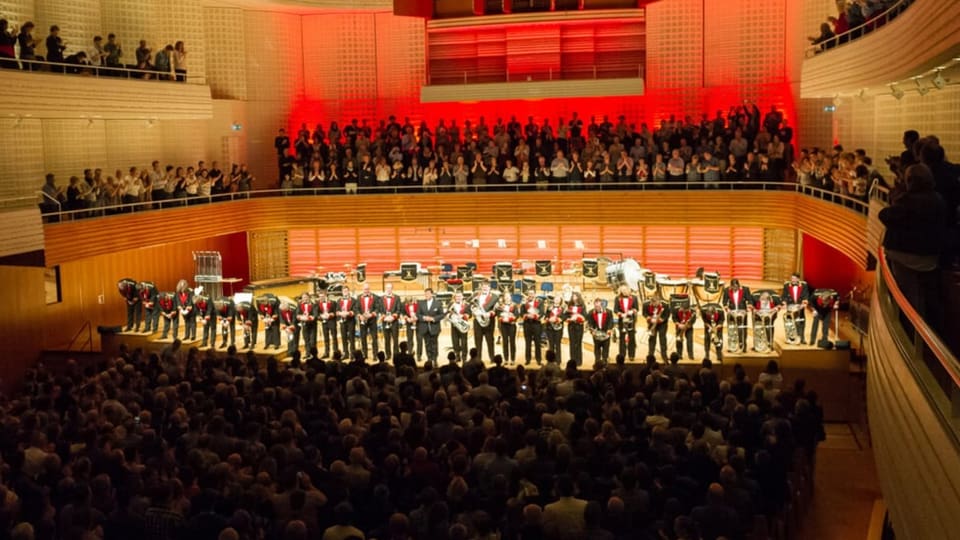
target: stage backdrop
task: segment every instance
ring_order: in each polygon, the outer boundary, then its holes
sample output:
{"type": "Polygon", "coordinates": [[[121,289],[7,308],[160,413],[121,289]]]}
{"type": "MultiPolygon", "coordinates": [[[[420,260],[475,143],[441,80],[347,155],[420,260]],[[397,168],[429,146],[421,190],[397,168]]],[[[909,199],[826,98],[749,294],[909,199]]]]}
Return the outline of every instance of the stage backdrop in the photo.
{"type": "MultiPolygon", "coordinates": [[[[295,276],[342,271],[357,264],[366,263],[368,272],[375,273],[398,269],[401,262],[418,262],[425,266],[454,265],[475,262],[483,272],[488,272],[496,262],[552,259],[556,272],[571,267],[585,257],[634,258],[643,266],[660,273],[681,277],[693,276],[698,267],[720,272],[722,276],[738,276],[745,279],[781,279],[795,267],[795,240],[792,232],[758,227],[700,226],[543,225],[539,226],[506,224],[497,226],[450,226],[440,225],[416,227],[294,229],[286,232],[289,275],[295,276]]],[[[259,249],[252,245],[251,253],[259,249]]]]}

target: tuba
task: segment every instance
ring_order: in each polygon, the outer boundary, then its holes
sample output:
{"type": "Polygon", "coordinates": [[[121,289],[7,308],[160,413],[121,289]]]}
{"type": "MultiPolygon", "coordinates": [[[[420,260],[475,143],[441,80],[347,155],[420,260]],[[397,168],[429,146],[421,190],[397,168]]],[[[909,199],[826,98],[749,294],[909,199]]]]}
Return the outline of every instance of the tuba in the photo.
{"type": "Polygon", "coordinates": [[[796,314],[799,309],[804,309],[800,304],[788,306],[783,316],[785,335],[787,343],[792,345],[796,345],[800,343],[800,337],[796,321],[796,314]]]}
{"type": "Polygon", "coordinates": [[[740,329],[746,327],[746,310],[730,310],[727,324],[727,346],[728,352],[741,352],[743,345],[740,340],[740,329]]]}
{"type": "Polygon", "coordinates": [[[488,313],[481,307],[477,301],[473,301],[471,308],[471,312],[473,316],[476,323],[482,328],[486,328],[489,326],[491,321],[489,313],[488,313]]]}
{"type": "Polygon", "coordinates": [[[767,353],[771,351],[771,345],[767,329],[772,326],[772,317],[776,310],[761,310],[758,314],[754,321],[754,351],[761,353],[767,353]],[[759,326],[757,323],[759,320],[759,326]]]}

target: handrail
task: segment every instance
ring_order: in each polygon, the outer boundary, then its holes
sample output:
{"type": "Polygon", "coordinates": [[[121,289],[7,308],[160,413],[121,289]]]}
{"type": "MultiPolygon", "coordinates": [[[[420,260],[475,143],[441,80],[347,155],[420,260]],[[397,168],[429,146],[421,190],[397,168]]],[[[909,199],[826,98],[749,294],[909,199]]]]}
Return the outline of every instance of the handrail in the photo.
{"type": "Polygon", "coordinates": [[[634,67],[603,65],[593,64],[574,69],[565,67],[558,69],[535,70],[519,72],[512,72],[508,69],[486,71],[478,70],[470,71],[432,72],[427,74],[427,84],[433,86],[443,86],[516,82],[572,81],[644,78],[645,70],[643,64],[638,64],[634,67]]]}
{"type": "Polygon", "coordinates": [[[0,208],[21,208],[35,205],[37,200],[36,196],[22,196],[18,197],[15,197],[0,199],[0,208]]]}
{"type": "Polygon", "coordinates": [[[63,214],[62,205],[61,201],[58,199],[41,190],[34,192],[43,199],[51,201],[56,204],[59,209],[57,214],[63,214]]]}
{"type": "Polygon", "coordinates": [[[861,24],[822,42],[813,44],[807,47],[805,54],[807,58],[835,48],[840,45],[847,44],[857,39],[866,33],[872,32],[876,27],[881,26],[889,22],[895,18],[907,8],[914,3],[915,0],[899,0],[898,2],[879,14],[872,17],[861,24]]]}
{"type": "MultiPolygon", "coordinates": [[[[133,211],[168,209],[201,203],[218,203],[244,199],[285,196],[297,197],[312,196],[338,196],[347,197],[378,193],[411,196],[436,196],[455,191],[453,186],[438,191],[436,186],[425,187],[418,186],[377,186],[361,188],[360,195],[345,194],[343,187],[325,188],[277,188],[228,193],[206,196],[198,196],[95,207],[73,210],[43,213],[44,217],[76,218],[115,215],[133,211]]],[[[634,191],[642,192],[672,190],[695,191],[741,190],[760,191],[791,191],[841,205],[864,216],[868,214],[869,206],[864,200],[816,187],[781,181],[761,181],[742,180],[738,181],[682,182],[657,182],[629,183],[609,182],[578,184],[550,184],[544,188],[549,191],[597,190],[613,192],[634,191]]],[[[514,183],[482,186],[465,186],[466,192],[496,192],[505,193],[537,190],[536,183],[514,183]]]]}
{"type": "Polygon", "coordinates": [[[73,345],[85,330],[87,330],[87,341],[77,350],[83,350],[83,346],[88,346],[90,352],[93,352],[93,346],[92,325],[90,320],[87,320],[74,335],[67,346],[66,350],[70,351],[74,350],[73,345]]]}
{"type": "Polygon", "coordinates": [[[948,401],[960,386],[960,363],[950,349],[928,325],[906,298],[896,282],[888,264],[885,249],[881,247],[879,251],[879,263],[878,268],[881,282],[892,298],[900,312],[912,326],[915,333],[914,340],[914,356],[923,354],[920,347],[925,345],[934,356],[953,384],[952,388],[944,388],[948,401]]]}
{"type": "Polygon", "coordinates": [[[166,72],[153,69],[146,69],[100,65],[66,63],[17,58],[9,61],[18,62],[24,66],[23,71],[35,73],[40,73],[39,68],[45,66],[54,66],[64,69],[43,71],[43,73],[62,75],[85,75],[100,78],[118,78],[144,80],[164,80],[157,77],[161,75],[170,77],[166,82],[190,82],[196,84],[202,84],[201,78],[194,76],[192,81],[188,73],[177,73],[172,69],[166,72]],[[177,81],[176,76],[183,76],[185,81],[177,81]],[[145,78],[148,74],[153,77],[145,78]],[[28,65],[33,69],[28,69],[28,65]]]}

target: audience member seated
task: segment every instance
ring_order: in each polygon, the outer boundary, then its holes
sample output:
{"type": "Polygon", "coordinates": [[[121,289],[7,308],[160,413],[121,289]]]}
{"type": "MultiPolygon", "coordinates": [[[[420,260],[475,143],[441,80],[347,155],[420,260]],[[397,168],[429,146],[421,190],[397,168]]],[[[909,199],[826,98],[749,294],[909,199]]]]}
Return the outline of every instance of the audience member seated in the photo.
{"type": "Polygon", "coordinates": [[[825,22],[820,25],[820,36],[807,38],[813,43],[808,52],[816,54],[830,49],[858,38],[885,24],[887,20],[892,20],[913,3],[914,0],[837,0],[837,16],[828,16],[825,22]]]}
{"type": "Polygon", "coordinates": [[[822,410],[801,380],[771,396],[758,385],[741,399],[730,390],[745,380],[723,381],[708,361],[692,377],[681,370],[663,370],[653,361],[643,365],[615,365],[584,373],[569,364],[564,379],[572,384],[562,400],[557,381],[523,369],[479,372],[499,393],[479,397],[456,363],[439,372],[430,362],[418,369],[405,362],[371,366],[359,355],[351,362],[294,359],[288,366],[270,360],[262,367],[252,354],[239,358],[232,346],[225,355],[171,347],[161,355],[145,356],[138,350],[82,368],[72,361],[57,376],[42,366],[27,371],[19,392],[0,401],[3,513],[3,531],[16,537],[31,529],[36,539],[101,537],[105,539],[256,538],[284,540],[296,538],[517,539],[573,539],[744,538],[757,522],[776,523],[789,499],[788,474],[810,474],[818,441],[823,439],[822,410]],[[650,397],[667,392],[674,398],[653,403],[650,397]]]}

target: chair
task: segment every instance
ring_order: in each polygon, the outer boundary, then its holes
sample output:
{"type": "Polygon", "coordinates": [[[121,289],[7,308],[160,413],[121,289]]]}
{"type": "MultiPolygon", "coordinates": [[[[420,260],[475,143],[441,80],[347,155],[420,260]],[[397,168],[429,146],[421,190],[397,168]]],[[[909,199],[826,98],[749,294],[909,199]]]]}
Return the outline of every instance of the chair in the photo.
{"type": "Polygon", "coordinates": [[[523,298],[521,294],[519,294],[515,293],[511,295],[511,299],[514,304],[519,304],[523,302],[523,298]]]}

